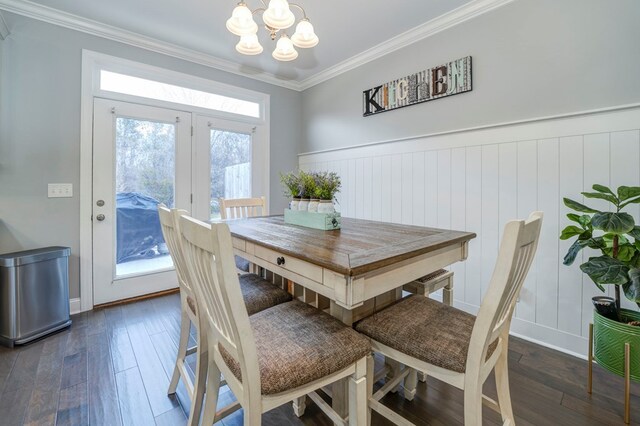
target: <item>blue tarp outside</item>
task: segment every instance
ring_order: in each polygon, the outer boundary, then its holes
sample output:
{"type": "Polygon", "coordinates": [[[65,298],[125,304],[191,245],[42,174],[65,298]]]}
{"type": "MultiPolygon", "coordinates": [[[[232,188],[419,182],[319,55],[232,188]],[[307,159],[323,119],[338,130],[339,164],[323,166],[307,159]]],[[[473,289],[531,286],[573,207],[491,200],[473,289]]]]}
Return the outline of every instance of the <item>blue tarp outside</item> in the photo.
{"type": "Polygon", "coordinates": [[[116,264],[142,257],[152,257],[159,253],[159,246],[164,243],[157,207],[159,201],[149,196],[134,192],[123,192],[117,193],[116,208],[117,222],[116,243],[116,264]]]}

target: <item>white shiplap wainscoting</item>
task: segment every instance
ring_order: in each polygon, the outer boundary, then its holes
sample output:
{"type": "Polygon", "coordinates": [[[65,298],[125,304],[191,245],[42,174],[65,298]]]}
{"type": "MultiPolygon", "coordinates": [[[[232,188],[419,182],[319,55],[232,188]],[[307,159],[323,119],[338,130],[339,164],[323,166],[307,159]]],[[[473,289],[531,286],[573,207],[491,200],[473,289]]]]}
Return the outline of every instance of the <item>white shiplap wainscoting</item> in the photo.
{"type": "MultiPolygon", "coordinates": [[[[477,238],[471,242],[468,261],[453,265],[455,306],[476,314],[491,277],[504,224],[510,219],[527,217],[532,210],[543,210],[545,215],[537,256],[520,296],[511,329],[514,334],[580,356],[587,353],[588,324],[592,319],[591,297],[600,293],[591,281],[579,271],[580,256],[572,267],[562,266],[562,259],[570,243],[558,239],[561,229],[569,223],[565,216],[569,211],[562,203],[563,195],[583,202],[581,192],[598,183],[615,187],[640,185],[640,106],[635,105],[606,110],[440,134],[299,155],[301,169],[335,171],[342,177],[343,189],[337,197],[342,216],[470,231],[477,233],[477,238]]],[[[628,211],[639,221],[640,206],[634,204],[628,211]]],[[[607,209],[606,203],[587,201],[597,208],[607,209]]],[[[625,307],[636,306],[624,300],[625,307]]]]}

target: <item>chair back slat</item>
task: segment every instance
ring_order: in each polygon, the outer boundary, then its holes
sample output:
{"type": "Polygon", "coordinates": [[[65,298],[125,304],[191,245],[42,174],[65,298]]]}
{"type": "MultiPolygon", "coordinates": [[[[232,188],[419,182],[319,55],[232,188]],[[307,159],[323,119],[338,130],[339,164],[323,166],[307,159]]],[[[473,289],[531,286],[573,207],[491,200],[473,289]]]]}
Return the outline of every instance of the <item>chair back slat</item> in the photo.
{"type": "Polygon", "coordinates": [[[535,256],[542,224],[543,212],[533,212],[526,221],[518,220],[507,222],[501,243],[495,268],[487,291],[483,299],[472,333],[467,363],[483,363],[490,345],[498,338],[507,339],[511,320],[519,294],[535,256]]]}
{"type": "Polygon", "coordinates": [[[220,198],[219,201],[221,219],[238,219],[251,217],[264,216],[268,214],[265,197],[260,197],[258,198],[248,198],[230,199],[220,198]]]}
{"type": "MultiPolygon", "coordinates": [[[[223,223],[210,225],[184,215],[180,219],[180,227],[182,235],[182,243],[196,295],[200,318],[207,323],[200,326],[206,326],[214,337],[241,366],[242,377],[259,378],[259,374],[255,343],[236,271],[231,236],[228,226],[223,223]]],[[[256,389],[253,382],[251,388],[256,389]]],[[[255,385],[260,389],[260,384],[255,385]]]]}
{"type": "Polygon", "coordinates": [[[175,268],[180,289],[185,291],[188,296],[193,296],[193,291],[191,287],[187,270],[187,266],[183,251],[181,247],[181,238],[179,226],[179,216],[188,214],[187,210],[175,209],[169,209],[163,204],[159,204],[158,210],[163,236],[175,268]]]}
{"type": "Polygon", "coordinates": [[[216,331],[222,339],[227,341],[229,346],[235,347],[236,336],[231,326],[231,319],[223,300],[222,289],[218,275],[215,270],[215,264],[214,255],[209,242],[211,229],[210,225],[184,217],[180,220],[183,238],[183,245],[190,267],[189,271],[193,279],[194,288],[198,296],[198,300],[203,302],[205,315],[208,316],[213,325],[212,329],[216,331]]]}

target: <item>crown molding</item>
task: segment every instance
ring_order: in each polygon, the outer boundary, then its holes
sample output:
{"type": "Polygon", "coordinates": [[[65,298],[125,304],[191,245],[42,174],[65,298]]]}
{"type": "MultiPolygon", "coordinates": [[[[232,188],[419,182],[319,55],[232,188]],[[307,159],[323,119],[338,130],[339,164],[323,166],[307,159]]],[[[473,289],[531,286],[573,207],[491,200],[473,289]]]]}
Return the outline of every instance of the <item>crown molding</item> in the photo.
{"type": "MultiPolygon", "coordinates": [[[[0,0],[0,9],[9,12],[56,25],[180,59],[296,91],[303,91],[346,72],[435,34],[516,0],[475,0],[403,33],[301,81],[279,79],[276,75],[248,67],[201,52],[186,48],[133,32],[61,11],[26,0],[0,0]]],[[[10,34],[0,15],[0,40],[10,34]]]]}
{"type": "Polygon", "coordinates": [[[300,81],[300,90],[305,90],[365,64],[421,40],[509,3],[516,0],[474,0],[438,17],[418,26],[360,53],[347,60],[341,62],[310,77],[300,81]]]}
{"type": "Polygon", "coordinates": [[[9,36],[10,32],[8,27],[0,10],[0,41],[4,40],[9,36]]]}
{"type": "MultiPolygon", "coordinates": [[[[0,9],[9,12],[52,24],[147,50],[202,65],[285,88],[300,91],[300,84],[295,81],[283,80],[272,74],[253,68],[248,67],[201,52],[189,49],[150,37],[61,11],[26,0],[0,0],[0,9]]],[[[0,37],[2,34],[2,22],[0,22],[0,37]]]]}

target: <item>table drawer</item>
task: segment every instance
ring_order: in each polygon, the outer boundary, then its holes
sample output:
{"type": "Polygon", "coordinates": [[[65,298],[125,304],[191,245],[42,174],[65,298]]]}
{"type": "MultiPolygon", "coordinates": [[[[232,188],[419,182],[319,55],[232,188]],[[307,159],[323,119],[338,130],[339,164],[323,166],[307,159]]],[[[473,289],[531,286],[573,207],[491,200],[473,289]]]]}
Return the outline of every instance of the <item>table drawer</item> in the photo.
{"type": "Polygon", "coordinates": [[[240,250],[244,252],[246,252],[246,242],[245,240],[234,237],[232,239],[232,244],[234,248],[240,250]]]}
{"type": "Polygon", "coordinates": [[[285,255],[260,246],[255,246],[255,256],[281,268],[285,269],[310,279],[319,283],[322,283],[323,279],[323,271],[321,267],[304,261],[291,256],[285,255]]]}

